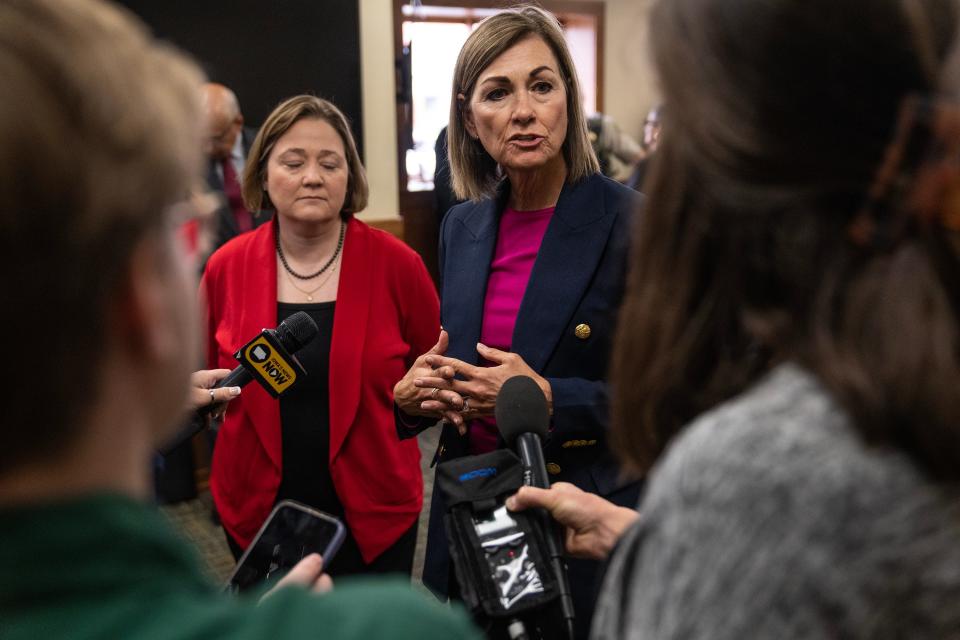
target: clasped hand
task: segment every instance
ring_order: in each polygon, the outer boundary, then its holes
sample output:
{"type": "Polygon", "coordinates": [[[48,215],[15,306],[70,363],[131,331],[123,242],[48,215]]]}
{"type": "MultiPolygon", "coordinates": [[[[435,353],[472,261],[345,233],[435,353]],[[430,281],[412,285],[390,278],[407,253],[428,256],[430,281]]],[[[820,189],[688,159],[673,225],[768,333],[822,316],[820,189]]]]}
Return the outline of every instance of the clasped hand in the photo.
{"type": "Polygon", "coordinates": [[[493,366],[476,366],[445,355],[449,342],[448,332],[442,330],[437,344],[417,359],[412,367],[394,389],[395,402],[405,414],[442,418],[455,425],[462,435],[466,432],[465,419],[493,415],[499,390],[505,381],[517,375],[524,375],[533,378],[543,391],[552,414],[552,392],[549,382],[534,371],[519,355],[477,344],[477,353],[493,366]]]}

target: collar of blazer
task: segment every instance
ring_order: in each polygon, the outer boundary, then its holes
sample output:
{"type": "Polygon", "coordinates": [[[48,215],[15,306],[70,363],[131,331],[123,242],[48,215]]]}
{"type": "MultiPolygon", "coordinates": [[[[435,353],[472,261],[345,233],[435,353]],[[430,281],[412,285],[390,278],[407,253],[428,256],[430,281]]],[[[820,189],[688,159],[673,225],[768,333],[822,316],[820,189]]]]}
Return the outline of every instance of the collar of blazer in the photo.
{"type": "MultiPolygon", "coordinates": [[[[537,256],[526,292],[520,306],[512,342],[512,351],[522,356],[529,366],[542,375],[545,367],[591,282],[621,208],[608,202],[605,178],[596,174],[577,183],[564,185],[537,256]]],[[[509,184],[504,181],[496,197],[456,209],[445,219],[441,268],[444,280],[442,290],[444,325],[451,331],[449,355],[474,363],[479,362],[475,347],[481,330],[484,296],[496,241],[498,222],[509,192],[509,184]]]]}

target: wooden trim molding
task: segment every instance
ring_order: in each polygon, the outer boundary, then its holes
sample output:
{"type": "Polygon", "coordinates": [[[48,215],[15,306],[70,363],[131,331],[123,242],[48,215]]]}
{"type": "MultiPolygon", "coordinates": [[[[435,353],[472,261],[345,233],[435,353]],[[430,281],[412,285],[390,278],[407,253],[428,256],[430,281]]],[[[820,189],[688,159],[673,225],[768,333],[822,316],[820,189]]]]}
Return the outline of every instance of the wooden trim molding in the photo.
{"type": "Polygon", "coordinates": [[[362,221],[371,227],[385,231],[401,240],[404,240],[404,220],[401,218],[384,218],[382,219],[367,219],[362,221]]]}

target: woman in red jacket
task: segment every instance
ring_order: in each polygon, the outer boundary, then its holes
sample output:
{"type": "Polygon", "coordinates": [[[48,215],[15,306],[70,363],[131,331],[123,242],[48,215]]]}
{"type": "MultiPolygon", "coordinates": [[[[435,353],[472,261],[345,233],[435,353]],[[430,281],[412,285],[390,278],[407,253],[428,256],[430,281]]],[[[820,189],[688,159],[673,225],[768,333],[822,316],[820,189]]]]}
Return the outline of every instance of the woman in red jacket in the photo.
{"type": "Polygon", "coordinates": [[[343,518],[350,534],[329,570],[332,575],[365,572],[410,572],[423,490],[417,442],[397,439],[391,390],[419,354],[433,346],[439,333],[439,305],[434,286],[419,256],[390,235],[371,228],[352,217],[367,203],[367,181],[345,117],[333,104],[312,96],[298,96],[281,103],[267,119],[252,146],[243,178],[243,198],[249,210],[275,210],[274,220],[227,243],[209,259],[203,280],[208,306],[208,359],[211,367],[235,367],[234,352],[265,327],[272,327],[299,310],[309,312],[320,329],[318,336],[296,354],[308,373],[277,402],[257,385],[251,385],[229,406],[214,449],[211,490],[234,554],[247,546],[277,500],[293,499],[343,518]]]}

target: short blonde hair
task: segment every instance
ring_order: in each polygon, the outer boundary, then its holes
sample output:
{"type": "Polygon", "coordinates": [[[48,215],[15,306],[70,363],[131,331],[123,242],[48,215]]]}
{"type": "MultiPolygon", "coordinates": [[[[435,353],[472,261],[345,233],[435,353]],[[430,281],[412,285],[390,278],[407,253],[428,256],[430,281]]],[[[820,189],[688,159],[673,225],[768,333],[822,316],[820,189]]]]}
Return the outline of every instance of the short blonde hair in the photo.
{"type": "Polygon", "coordinates": [[[6,337],[5,357],[45,376],[42,384],[13,367],[4,367],[0,385],[18,401],[7,406],[0,431],[0,476],[17,467],[61,454],[72,445],[100,381],[110,307],[129,272],[129,261],[135,246],[170,223],[167,207],[184,198],[201,176],[201,114],[198,91],[203,79],[198,68],[184,56],[150,37],[145,27],[126,12],[98,0],[3,0],[0,4],[0,72],[5,90],[0,108],[0,298],[4,301],[0,332],[6,337]],[[20,426],[42,423],[43,437],[20,426]],[[40,335],[42,348],[17,336],[40,335]]]}
{"type": "Polygon", "coordinates": [[[362,164],[346,117],[332,102],[310,95],[298,95],[285,100],[274,109],[260,129],[250,149],[248,159],[243,174],[242,194],[246,208],[253,212],[274,208],[264,187],[267,177],[267,162],[276,143],[294,124],[303,119],[320,119],[329,124],[339,135],[344,146],[349,173],[346,197],[340,214],[344,220],[367,207],[369,190],[364,168],[362,164]]]}
{"type": "Polygon", "coordinates": [[[532,35],[540,38],[550,47],[560,66],[559,71],[566,88],[568,124],[565,141],[562,148],[568,171],[567,182],[575,183],[599,171],[600,167],[589,140],[586,117],[583,108],[579,80],[559,22],[552,14],[536,6],[525,5],[503,11],[485,19],[468,38],[460,52],[455,66],[448,132],[448,146],[453,190],[459,198],[477,200],[494,195],[501,178],[499,166],[478,141],[470,136],[463,122],[464,112],[481,74],[495,59],[522,39],[532,35]],[[466,98],[462,102],[459,98],[460,94],[466,98]]]}

